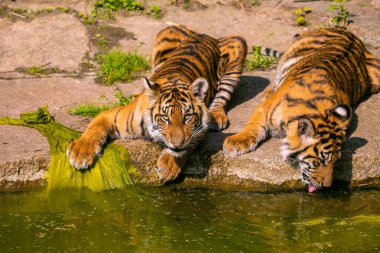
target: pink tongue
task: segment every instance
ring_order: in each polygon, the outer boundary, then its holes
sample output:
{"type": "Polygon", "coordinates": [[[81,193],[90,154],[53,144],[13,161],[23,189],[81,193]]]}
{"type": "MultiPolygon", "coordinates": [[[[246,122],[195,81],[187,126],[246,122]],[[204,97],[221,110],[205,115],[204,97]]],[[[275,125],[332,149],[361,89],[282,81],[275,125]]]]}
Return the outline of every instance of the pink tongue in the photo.
{"type": "Polygon", "coordinates": [[[309,184],[308,188],[308,192],[311,193],[317,190],[317,189],[314,185],[310,184],[309,184]]]}

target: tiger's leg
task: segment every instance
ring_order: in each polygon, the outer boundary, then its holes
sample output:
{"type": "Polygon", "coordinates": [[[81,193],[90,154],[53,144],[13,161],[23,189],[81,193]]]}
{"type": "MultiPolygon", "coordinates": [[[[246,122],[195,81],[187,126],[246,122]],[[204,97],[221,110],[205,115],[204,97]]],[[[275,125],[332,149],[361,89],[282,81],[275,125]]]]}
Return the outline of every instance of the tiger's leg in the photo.
{"type": "Polygon", "coordinates": [[[266,115],[266,111],[268,110],[266,101],[261,102],[253,113],[251,117],[246,125],[243,130],[236,134],[231,136],[227,137],[223,145],[223,150],[228,154],[232,156],[240,155],[255,150],[258,145],[261,141],[266,139],[267,133],[266,115]]]}
{"type": "Polygon", "coordinates": [[[131,104],[121,107],[111,109],[100,114],[94,118],[80,138],[72,142],[69,146],[66,152],[70,162],[76,169],[87,169],[93,164],[97,156],[100,156],[102,148],[108,138],[116,138],[137,137],[143,135],[143,130],[141,126],[142,118],[142,113],[136,110],[136,105],[138,104],[140,96],[137,96],[131,104]]]}
{"type": "Polygon", "coordinates": [[[366,61],[367,65],[368,73],[370,77],[371,83],[371,95],[380,91],[380,60],[378,59],[372,54],[368,52],[366,52],[366,61]]]}
{"type": "Polygon", "coordinates": [[[190,36],[196,33],[189,29],[184,26],[180,25],[173,24],[159,32],[156,37],[154,42],[153,49],[152,57],[153,57],[154,70],[156,70],[166,59],[170,58],[171,54],[178,46],[182,41],[187,39],[190,36]]]}
{"type": "Polygon", "coordinates": [[[209,127],[210,129],[219,131],[225,129],[228,124],[228,119],[225,110],[228,101],[229,101],[234,90],[239,83],[241,74],[243,70],[245,60],[247,53],[247,46],[246,42],[243,38],[236,36],[229,36],[218,39],[219,47],[221,55],[218,65],[218,72],[220,79],[216,94],[212,102],[209,107],[209,110],[212,116],[211,122],[209,127]]]}
{"type": "Polygon", "coordinates": [[[170,149],[166,148],[162,151],[157,161],[157,164],[159,180],[163,183],[165,183],[174,180],[178,176],[185,164],[189,155],[191,154],[194,149],[193,147],[186,149],[183,154],[177,155],[179,154],[172,154],[174,153],[170,149]]]}

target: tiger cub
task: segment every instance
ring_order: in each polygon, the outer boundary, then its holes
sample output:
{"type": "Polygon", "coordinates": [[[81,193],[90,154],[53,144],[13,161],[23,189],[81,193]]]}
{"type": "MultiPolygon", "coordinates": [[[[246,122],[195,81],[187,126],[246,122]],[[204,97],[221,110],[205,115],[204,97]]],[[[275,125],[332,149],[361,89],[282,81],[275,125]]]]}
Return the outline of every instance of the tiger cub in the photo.
{"type": "Polygon", "coordinates": [[[241,132],[227,138],[224,143],[224,151],[231,155],[240,155],[256,149],[259,143],[267,138],[267,132],[282,139],[281,150],[282,156],[301,171],[303,182],[308,185],[308,190],[312,192],[323,187],[328,187],[332,184],[333,176],[333,165],[340,156],[342,144],[345,138],[346,130],[349,125],[352,113],[351,106],[359,102],[364,96],[378,92],[380,88],[380,61],[367,51],[361,41],[353,33],[340,29],[334,28],[330,29],[320,29],[307,31],[295,39],[293,44],[286,50],[279,63],[274,87],[270,87],[265,91],[266,98],[260,103],[251,116],[247,124],[241,132]]]}
{"type": "Polygon", "coordinates": [[[247,52],[246,40],[237,36],[230,36],[216,39],[204,34],[200,34],[180,25],[171,24],[170,26],[160,31],[155,39],[152,56],[154,64],[153,74],[150,79],[144,78],[144,89],[134,100],[130,105],[114,108],[100,114],[91,122],[81,137],[70,144],[67,151],[67,155],[71,164],[78,169],[84,169],[89,168],[100,154],[103,146],[108,138],[147,138],[162,145],[163,149],[157,161],[158,173],[161,182],[167,182],[175,179],[179,174],[189,155],[203,138],[208,128],[219,131],[227,127],[228,121],[225,111],[226,105],[239,82],[247,52]]]}

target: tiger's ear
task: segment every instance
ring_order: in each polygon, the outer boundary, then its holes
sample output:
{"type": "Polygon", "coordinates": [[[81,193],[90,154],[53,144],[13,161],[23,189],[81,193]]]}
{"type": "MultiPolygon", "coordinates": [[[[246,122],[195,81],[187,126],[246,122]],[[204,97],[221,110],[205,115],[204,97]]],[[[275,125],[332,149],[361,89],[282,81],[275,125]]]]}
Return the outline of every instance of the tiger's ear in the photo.
{"type": "Polygon", "coordinates": [[[333,109],[332,109],[331,113],[337,118],[344,123],[349,122],[351,118],[352,114],[352,110],[350,106],[344,104],[340,104],[333,109]]]}
{"type": "Polygon", "coordinates": [[[146,77],[143,78],[144,84],[144,86],[148,96],[149,101],[155,101],[157,98],[159,90],[159,85],[154,82],[149,81],[146,77]]]}
{"type": "Polygon", "coordinates": [[[302,138],[310,138],[314,137],[315,133],[314,125],[313,124],[310,119],[304,117],[298,120],[298,135],[302,138]]]}
{"type": "Polygon", "coordinates": [[[293,121],[289,123],[288,122],[288,126],[287,137],[298,143],[302,142],[308,139],[312,139],[315,135],[315,130],[313,124],[309,118],[303,117],[301,118],[293,121]]]}
{"type": "Polygon", "coordinates": [[[206,79],[201,77],[199,78],[197,78],[190,86],[193,92],[193,95],[198,99],[201,101],[204,101],[205,96],[206,96],[209,85],[206,79]]]}
{"type": "Polygon", "coordinates": [[[289,122],[287,126],[287,132],[286,136],[287,142],[291,149],[296,149],[298,148],[302,145],[309,145],[314,143],[319,139],[317,138],[316,137],[316,132],[312,122],[309,118],[304,117],[300,118],[300,119],[289,122]]]}

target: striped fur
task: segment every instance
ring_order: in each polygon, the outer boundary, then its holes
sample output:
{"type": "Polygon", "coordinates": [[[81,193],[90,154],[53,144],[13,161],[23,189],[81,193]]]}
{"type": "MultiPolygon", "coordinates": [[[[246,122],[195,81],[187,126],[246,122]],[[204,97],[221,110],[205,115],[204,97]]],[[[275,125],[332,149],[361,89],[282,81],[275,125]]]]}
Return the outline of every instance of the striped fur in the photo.
{"type": "Polygon", "coordinates": [[[238,155],[254,150],[260,142],[266,139],[268,133],[280,137],[282,141],[281,150],[283,157],[293,165],[301,169],[303,181],[309,185],[309,190],[313,191],[323,186],[328,187],[332,184],[333,165],[340,156],[340,150],[346,135],[346,130],[349,125],[352,113],[351,107],[360,101],[364,96],[378,92],[380,88],[380,61],[373,56],[356,36],[346,30],[334,29],[319,29],[306,32],[295,39],[294,43],[286,50],[279,63],[275,84],[265,92],[268,96],[254,111],[248,123],[242,131],[225,139],[224,150],[231,155],[238,155]]]}
{"type": "Polygon", "coordinates": [[[82,136],[70,144],[67,154],[72,165],[78,169],[85,169],[91,166],[108,138],[139,138],[144,137],[161,144],[164,148],[157,162],[158,174],[162,182],[167,182],[176,178],[184,165],[188,156],[203,138],[207,129],[220,130],[226,128],[228,121],[225,111],[225,107],[238,83],[242,71],[247,49],[245,40],[237,36],[224,37],[216,39],[204,34],[200,34],[180,25],[172,25],[159,32],[154,43],[153,50],[154,71],[150,79],[144,79],[144,89],[141,94],[137,95],[130,105],[112,109],[100,114],[91,122],[82,136]]]}

